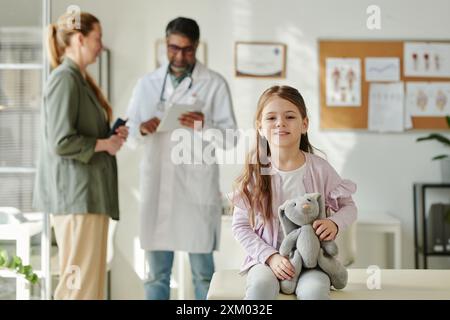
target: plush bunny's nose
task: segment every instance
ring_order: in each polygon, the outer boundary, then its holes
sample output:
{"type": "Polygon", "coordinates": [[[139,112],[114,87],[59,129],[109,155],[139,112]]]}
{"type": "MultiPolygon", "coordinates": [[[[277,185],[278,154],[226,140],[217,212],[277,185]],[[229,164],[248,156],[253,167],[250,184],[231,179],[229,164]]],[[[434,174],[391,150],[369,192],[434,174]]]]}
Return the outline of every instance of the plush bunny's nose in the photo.
{"type": "Polygon", "coordinates": [[[310,209],[311,206],[308,204],[303,204],[302,208],[305,209],[310,209]]]}

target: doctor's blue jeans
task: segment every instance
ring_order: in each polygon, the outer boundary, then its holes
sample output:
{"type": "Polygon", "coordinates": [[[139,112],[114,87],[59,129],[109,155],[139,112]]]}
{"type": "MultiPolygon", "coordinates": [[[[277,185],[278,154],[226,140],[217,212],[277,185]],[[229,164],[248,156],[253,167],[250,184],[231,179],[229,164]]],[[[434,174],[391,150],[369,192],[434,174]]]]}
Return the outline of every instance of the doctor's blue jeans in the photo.
{"type": "MultiPolygon", "coordinates": [[[[149,269],[148,278],[144,285],[146,300],[168,300],[170,297],[170,279],[174,256],[174,251],[146,251],[149,269]]],[[[192,276],[195,292],[195,298],[198,300],[205,300],[206,298],[212,276],[214,272],[214,268],[213,253],[189,253],[189,257],[191,268],[192,276]]]]}

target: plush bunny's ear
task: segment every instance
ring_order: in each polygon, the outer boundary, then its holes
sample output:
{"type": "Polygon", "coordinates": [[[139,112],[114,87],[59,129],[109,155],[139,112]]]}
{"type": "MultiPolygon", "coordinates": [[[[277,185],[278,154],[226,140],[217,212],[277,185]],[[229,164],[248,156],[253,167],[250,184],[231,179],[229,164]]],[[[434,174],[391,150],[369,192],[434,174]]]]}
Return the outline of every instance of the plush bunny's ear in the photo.
{"type": "Polygon", "coordinates": [[[279,211],[284,211],[284,210],[287,205],[289,201],[290,200],[286,200],[283,204],[280,205],[278,211],[281,212],[279,211]]]}
{"type": "Polygon", "coordinates": [[[285,237],[286,236],[291,232],[292,231],[299,227],[293,223],[286,215],[285,213],[285,209],[290,200],[286,200],[283,204],[279,206],[278,213],[279,220],[285,237]]]}
{"type": "Polygon", "coordinates": [[[324,200],[323,196],[320,194],[319,193],[317,199],[319,206],[319,216],[321,219],[325,219],[326,217],[325,207],[324,200]]]}
{"type": "Polygon", "coordinates": [[[288,202],[289,201],[285,201],[282,205],[279,206],[278,211],[278,216],[284,231],[283,221],[286,219],[287,219],[285,213],[285,209],[288,202]]]}
{"type": "Polygon", "coordinates": [[[312,196],[312,198],[316,200],[318,204],[319,208],[319,219],[323,219],[326,218],[325,208],[324,201],[324,200],[321,194],[319,193],[314,193],[312,196]]]}

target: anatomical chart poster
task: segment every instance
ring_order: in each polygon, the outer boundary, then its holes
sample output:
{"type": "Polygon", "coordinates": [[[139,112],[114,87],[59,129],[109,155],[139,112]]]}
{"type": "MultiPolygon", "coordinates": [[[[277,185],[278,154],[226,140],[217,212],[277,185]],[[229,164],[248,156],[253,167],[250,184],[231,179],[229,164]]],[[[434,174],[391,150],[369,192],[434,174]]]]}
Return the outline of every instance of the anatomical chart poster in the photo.
{"type": "Polygon", "coordinates": [[[428,116],[441,117],[450,114],[450,82],[408,82],[406,85],[406,112],[411,116],[428,116]]]}
{"type": "Polygon", "coordinates": [[[414,77],[427,77],[446,78],[450,78],[450,44],[442,43],[408,42],[404,44],[404,72],[405,76],[414,77]]]}
{"type": "Polygon", "coordinates": [[[357,58],[326,58],[326,102],[328,107],[360,107],[361,103],[361,59],[357,58]]]}

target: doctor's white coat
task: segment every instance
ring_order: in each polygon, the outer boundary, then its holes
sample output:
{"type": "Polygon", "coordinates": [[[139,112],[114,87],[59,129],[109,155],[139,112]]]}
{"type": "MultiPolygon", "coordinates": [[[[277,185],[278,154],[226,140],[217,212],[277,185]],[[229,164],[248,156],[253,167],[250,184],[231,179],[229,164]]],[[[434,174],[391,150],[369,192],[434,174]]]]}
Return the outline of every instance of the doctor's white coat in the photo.
{"type": "Polygon", "coordinates": [[[134,138],[144,144],[144,154],[140,166],[140,237],[141,247],[146,250],[158,250],[185,251],[195,253],[207,253],[218,249],[222,208],[219,185],[219,173],[217,164],[206,164],[193,156],[193,146],[200,145],[203,149],[210,143],[199,133],[187,128],[183,129],[184,142],[182,143],[179,136],[172,136],[172,133],[157,133],[141,136],[139,129],[140,124],[156,116],[161,119],[163,115],[161,105],[168,109],[171,103],[200,105],[200,110],[205,114],[205,123],[203,131],[213,128],[223,130],[237,128],[229,89],[225,80],[221,75],[208,69],[197,61],[191,78],[185,78],[175,90],[168,75],[164,92],[165,103],[160,104],[160,97],[168,66],[167,64],[139,79],[135,87],[128,108],[128,124],[130,128],[130,139],[134,138]],[[191,163],[176,164],[171,156],[174,150],[179,150],[180,146],[188,148],[191,163]]]}

